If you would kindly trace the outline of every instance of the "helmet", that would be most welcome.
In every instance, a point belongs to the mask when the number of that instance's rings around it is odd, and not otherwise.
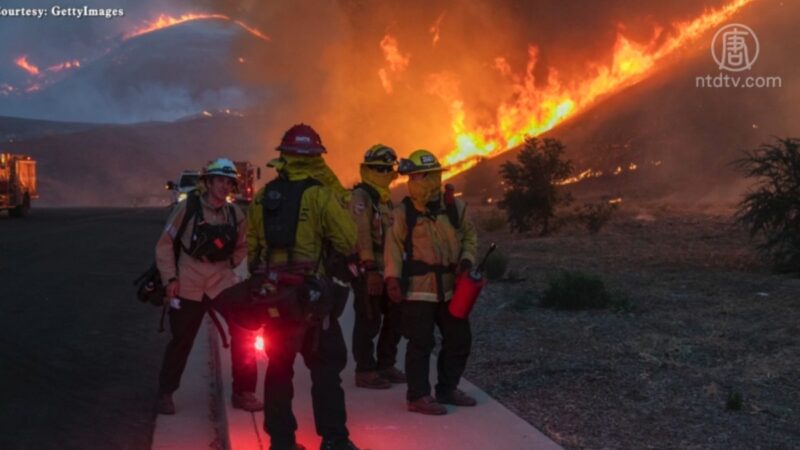
[[[376,144],[367,150],[364,156],[363,165],[372,166],[384,166],[393,167],[397,162],[397,155],[394,149],[391,148],[382,144]]]
[[[420,149],[413,152],[408,159],[401,159],[399,163],[398,172],[403,175],[409,175],[415,173],[420,173],[442,171],[443,169],[437,158],[428,150]]]
[[[238,171],[234,163],[230,159],[224,158],[218,158],[218,159],[211,161],[201,174],[201,178],[204,178],[212,176],[220,176],[230,178],[238,182]]]
[[[285,132],[280,145],[275,149],[284,153],[298,155],[319,155],[326,152],[325,148],[322,144],[320,136],[313,128],[308,125],[302,123],[293,126]]]

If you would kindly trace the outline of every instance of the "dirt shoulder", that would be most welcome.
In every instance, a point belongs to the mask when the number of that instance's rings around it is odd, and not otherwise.
[[[486,288],[472,316],[474,345],[466,376],[566,448],[681,448],[756,449],[800,448],[800,279],[771,274],[747,243],[747,235],[732,226],[728,216],[664,210],[646,214],[623,211],[596,236],[574,228],[543,239],[498,232],[481,234],[482,245],[496,240],[510,256],[511,266],[525,281],[495,283]],[[600,274],[611,288],[627,295],[635,306],[632,312],[596,311],[574,312],[548,310],[536,306],[550,274],[561,270],[578,270]],[[729,397],[738,394],[743,398],[739,411],[726,409]]]

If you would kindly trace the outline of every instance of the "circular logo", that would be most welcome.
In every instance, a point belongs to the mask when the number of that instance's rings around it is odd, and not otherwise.
[[[711,48],[712,55],[720,70],[724,70],[732,72],[740,72],[746,70],[750,70],[758,58],[760,50],[760,45],[757,37],[754,31],[746,25],[736,23],[726,25],[719,29],[714,36]]]

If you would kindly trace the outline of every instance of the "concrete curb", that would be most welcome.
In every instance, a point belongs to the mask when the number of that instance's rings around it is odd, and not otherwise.
[[[209,347],[209,363],[211,370],[212,377],[211,396],[211,411],[214,422],[215,432],[220,450],[232,450],[228,428],[227,412],[225,407],[224,382],[221,366],[220,348],[218,332],[213,324],[209,320],[207,324]]]

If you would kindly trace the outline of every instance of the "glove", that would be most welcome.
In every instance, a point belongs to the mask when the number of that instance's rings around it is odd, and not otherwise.
[[[166,287],[166,295],[169,300],[175,298],[179,295],[180,287],[180,282],[176,279],[171,279]]]
[[[366,283],[367,287],[368,295],[373,297],[382,296],[384,284],[382,275],[376,271],[370,271],[366,273]]]
[[[403,297],[402,290],[400,284],[400,280],[397,278],[386,278],[385,282],[387,294],[391,302],[399,304],[403,302]]]
[[[462,259],[460,262],[458,269],[458,274],[461,274],[470,271],[473,265],[471,261],[467,259]]]

